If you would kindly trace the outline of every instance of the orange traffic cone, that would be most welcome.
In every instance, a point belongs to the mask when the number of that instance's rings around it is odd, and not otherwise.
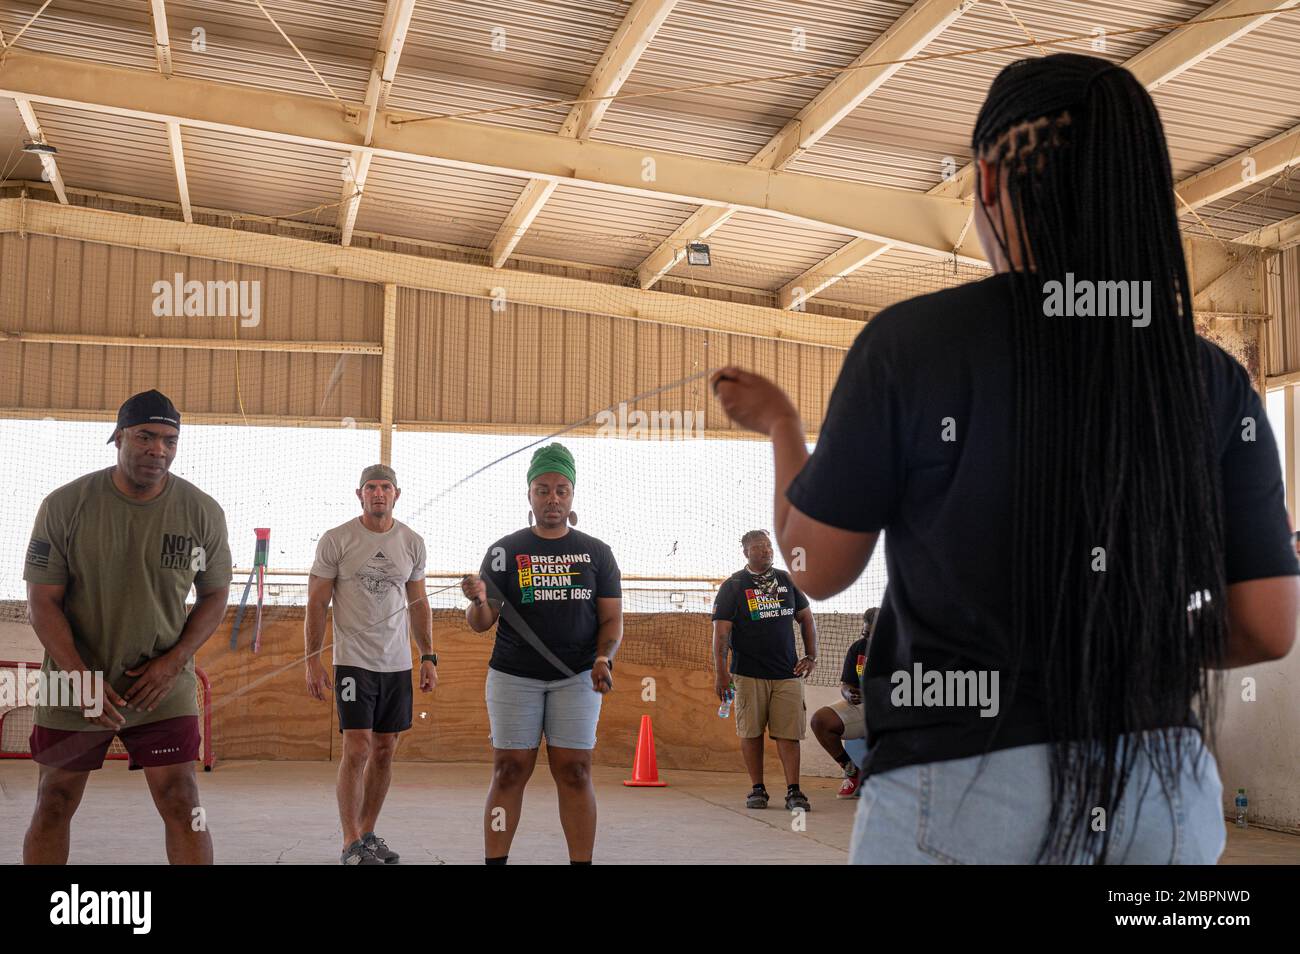
[[[643,787],[666,787],[667,783],[658,779],[658,775],[652,726],[650,715],[643,715],[640,728],[633,769],[633,779],[623,781],[624,786]]]

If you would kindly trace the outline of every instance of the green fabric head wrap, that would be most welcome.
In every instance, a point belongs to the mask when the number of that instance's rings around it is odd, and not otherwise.
[[[570,451],[558,442],[537,449],[533,454],[527,476],[529,485],[539,475],[547,473],[558,473],[568,478],[571,483],[576,483],[574,458]]]

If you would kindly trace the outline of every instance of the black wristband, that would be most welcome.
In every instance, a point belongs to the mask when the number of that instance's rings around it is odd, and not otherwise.
[[[431,653],[429,654],[421,654],[420,659],[421,663],[428,661],[436,666],[438,662],[437,653]]]

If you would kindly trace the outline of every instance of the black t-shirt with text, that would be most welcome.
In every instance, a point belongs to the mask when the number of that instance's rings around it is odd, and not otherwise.
[[[815,450],[786,493],[799,511],[830,526],[857,532],[884,531],[888,580],[863,680],[864,711],[874,735],[866,772],[976,755],[985,751],[1050,741],[1042,720],[1048,704],[1042,676],[1024,668],[1015,703],[995,717],[980,717],[991,706],[928,706],[899,676],[924,685],[926,672],[998,674],[1002,696],[1018,662],[1011,638],[1011,594],[1015,381],[1011,335],[1012,277],[1004,274],[887,307],[861,332],[845,358]],[[1221,476],[1227,583],[1300,573],[1288,530],[1278,452],[1260,400],[1242,366],[1215,344],[1197,339]],[[1114,317],[1055,320],[1122,320]]]
[[[796,678],[793,671],[797,661],[795,653],[793,616],[808,606],[808,600],[794,585],[787,573],[774,567],[766,574],[754,574],[746,567],[731,576],[720,586],[711,619],[731,621],[731,673],[761,679],[781,679]]]
[[[553,540],[541,537],[528,527],[498,540],[487,551],[479,572],[487,584],[489,601],[508,600],[514,612],[501,612],[490,667],[506,674],[550,681],[566,677],[519,633],[512,618],[522,622],[558,659],[576,673],[592,669],[597,653],[598,620],[596,599],[621,597],[621,573],[609,546],[592,536],[571,529],[562,537]]]
[[[840,681],[860,691],[860,682],[866,658],[867,638],[858,638],[847,650],[842,670]]]

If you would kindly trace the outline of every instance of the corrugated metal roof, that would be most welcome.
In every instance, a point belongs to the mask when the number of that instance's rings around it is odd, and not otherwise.
[[[519,254],[580,261],[625,268],[635,267],[696,208],[692,205],[631,195],[561,186],[552,194],[517,247]]]
[[[249,0],[167,0],[166,8],[174,74],[311,95],[330,95],[262,13]],[[362,101],[385,7],[385,0],[276,0],[265,5],[280,25],[343,99],[352,103]],[[61,0],[41,14],[19,41],[19,48],[150,70],[156,69],[152,21],[148,2],[93,2],[89,0]],[[10,38],[40,6],[25,0],[0,10],[0,25]]]
[[[161,124],[35,102],[33,108],[48,141],[59,150],[56,160],[65,185],[174,202],[179,198],[165,130]]]
[[[1176,180],[1195,173],[1300,123],[1300,14],[1294,13],[1276,18],[1224,48],[1153,94],[1164,123]]]
[[[478,248],[486,248],[523,188],[524,180],[378,157],[372,161],[358,212],[356,229]]]
[[[992,274],[990,270],[954,263],[950,260],[939,260],[914,251],[896,248],[884,253],[850,276],[828,287],[817,299],[829,302],[847,302],[876,307],[882,307],[905,299],[987,277]]]
[[[790,167],[792,171],[865,181],[892,187],[926,191],[942,181],[946,167],[958,170],[970,160],[970,131],[992,81],[1003,67],[1017,59],[1039,55],[1036,47],[916,62],[903,68],[821,142]],[[1138,5],[1114,1],[1064,4],[1037,0],[1013,0],[1009,5],[1037,40],[1089,32],[1096,27],[1115,29],[1189,19],[1209,5],[1201,0],[1159,0]],[[1023,31],[996,0],[984,0],[957,20],[923,52],[926,56],[1028,41]],[[1146,33],[1107,38],[1105,51],[1093,50],[1086,42],[1043,49],[1085,52],[1121,63],[1164,34]]]
[[[182,127],[182,141],[192,204],[196,205],[334,225],[342,192],[344,165],[348,160],[348,153],[198,128]]]
[[[629,94],[721,80],[847,66],[911,5],[907,0],[831,2],[772,2],[759,5],[741,0],[682,0],[667,19],[622,89]],[[591,138],[744,163],[753,157],[777,131],[834,78],[827,75],[751,86],[672,94],[615,102]]]
[[[329,96],[325,88],[250,0],[167,0],[166,6],[175,74],[310,95]],[[276,0],[265,4],[270,13],[341,98],[353,104],[363,100],[384,13],[385,0]],[[199,50],[194,30],[203,29],[203,49]]]
[[[628,0],[423,0],[417,4],[389,105],[428,115],[578,94],[631,4]],[[848,64],[911,6],[908,0],[681,0],[639,62],[623,92]],[[791,168],[796,171],[924,191],[941,180],[947,156],[957,168],[966,162],[970,127],[991,79],[1004,64],[1033,51],[1016,50],[907,65]],[[1157,90],[1177,178],[1193,173],[1300,122],[1300,16],[1284,14]],[[193,205],[335,224],[343,183],[343,152],[186,128],[183,135]],[[738,161],[748,160],[832,78],[822,76],[712,91],[615,102],[595,134],[597,139]],[[361,205],[356,229],[484,249],[514,202],[525,180],[376,158]],[[182,75],[324,97],[328,93],[248,0],[167,0],[174,69]],[[519,253],[632,268],[694,209],[678,202],[565,188],[554,193],[518,248]],[[163,126],[37,104],[68,185],[174,202],[176,190]],[[362,101],[386,0],[267,0],[267,7],[340,95],[353,105]],[[19,42],[20,48],[156,70],[148,4],[61,0],[43,12]],[[706,277],[770,291],[817,263],[850,237],[755,214],[737,215],[710,239],[716,261]],[[1209,0],[1068,3],[1057,0],[1009,0],[1011,8],[1037,38],[1187,19],[1210,6]],[[1298,204],[1280,183],[1260,183],[1201,210],[1225,238],[1294,214]],[[824,292],[826,299],[877,304],[878,288],[920,288],[932,258],[894,250]],[[997,0],[982,0],[928,47],[929,54],[1018,41],[1025,35]],[[25,132],[11,103],[0,104],[0,132],[17,175],[39,177],[38,161],[17,151]],[[569,109],[564,107],[479,117],[479,121],[553,132]],[[1109,38],[1104,55],[1119,63],[1165,34],[1150,32]],[[9,40],[40,4],[24,0],[0,9],[0,26]],[[495,27],[504,28],[505,50],[491,48]],[[699,278],[697,271],[681,265],[673,274]],[[202,28],[203,50],[191,39]]]
[[[1180,226],[1185,232],[1198,235],[1208,235],[1226,240],[1235,239],[1246,233],[1300,213],[1300,167],[1294,167],[1286,172],[1268,178],[1236,193],[1198,209],[1195,216],[1185,212],[1180,218]]]
[[[431,114],[453,113],[577,96],[631,4],[619,0],[440,0],[416,4],[389,103],[392,108]],[[564,106],[478,117],[475,121],[553,132],[558,130],[570,107]]]
[[[707,268],[689,265],[683,260],[669,274],[683,279],[700,278],[743,287],[774,291],[845,244],[851,236],[802,224],[741,211],[734,215],[707,239],[713,263]]]
[[[93,0],[65,0],[50,5],[31,25],[18,41],[18,48],[30,51],[112,63],[123,66],[152,69],[156,66],[150,9],[148,3],[106,3]],[[31,0],[15,0],[0,7],[0,26],[9,44],[42,4]]]

